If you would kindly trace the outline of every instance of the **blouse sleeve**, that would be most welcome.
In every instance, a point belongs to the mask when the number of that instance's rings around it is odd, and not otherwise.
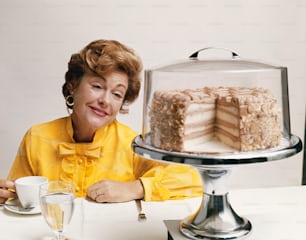
[[[31,161],[31,134],[30,129],[25,135],[22,140],[19,147],[17,154],[9,173],[7,178],[10,179],[15,179],[23,176],[27,176],[34,175],[33,168]]]
[[[135,155],[136,166],[135,164],[135,171],[138,175],[137,177],[140,179],[144,187],[145,192],[144,201],[154,201],[176,199],[185,199],[183,198],[202,196],[203,189],[202,185],[202,181],[200,175],[194,167],[187,165],[172,163],[161,162],[145,159]]]

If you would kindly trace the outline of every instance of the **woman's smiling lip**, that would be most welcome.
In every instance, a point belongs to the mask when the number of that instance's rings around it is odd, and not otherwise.
[[[108,113],[103,110],[102,110],[98,108],[92,107],[90,107],[94,112],[96,114],[99,116],[104,117],[110,114],[108,114]]]

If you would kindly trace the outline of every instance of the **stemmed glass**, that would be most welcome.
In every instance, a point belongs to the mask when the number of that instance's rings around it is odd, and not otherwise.
[[[51,229],[52,229],[56,236],[55,240],[61,240],[65,239],[64,234],[64,229],[65,225],[69,224],[73,214],[74,208],[74,200],[75,198],[74,187],[72,183],[63,181],[51,181],[41,185],[39,192],[40,199],[40,203],[42,214],[45,220]]]

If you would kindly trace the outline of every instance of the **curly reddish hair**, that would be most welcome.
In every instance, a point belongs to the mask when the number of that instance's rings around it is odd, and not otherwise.
[[[123,100],[123,105],[120,110],[121,113],[127,113],[129,110],[123,107],[128,105],[135,101],[139,94],[141,83],[140,74],[142,70],[142,62],[140,58],[133,49],[130,48],[115,40],[97,40],[90,43],[78,53],[72,55],[68,65],[68,70],[65,75],[65,82],[62,87],[62,92],[65,98],[71,95],[70,91],[78,86],[85,73],[93,73],[103,78],[106,75],[115,71],[119,71],[127,74],[128,78],[128,88]],[[66,103],[66,106],[71,109],[73,108]]]

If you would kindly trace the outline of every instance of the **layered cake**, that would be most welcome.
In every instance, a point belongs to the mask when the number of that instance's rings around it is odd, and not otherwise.
[[[281,112],[275,97],[266,89],[260,88],[232,87],[226,87],[210,88],[206,87],[201,89],[197,89],[162,91],[156,91],[153,98],[150,113],[151,143],[154,147],[170,151],[186,152],[190,152],[195,146],[200,145],[212,140],[216,140],[238,151],[246,151],[264,149],[270,148],[279,145],[281,138]]]

